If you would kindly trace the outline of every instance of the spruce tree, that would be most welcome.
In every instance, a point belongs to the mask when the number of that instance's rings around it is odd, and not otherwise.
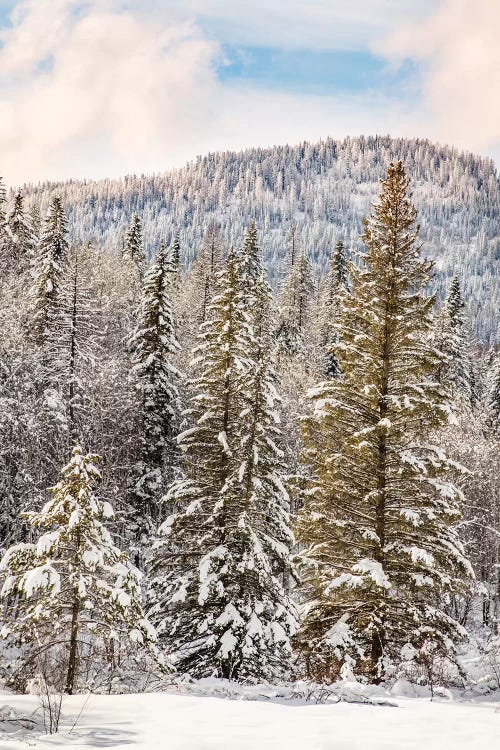
[[[180,373],[171,361],[180,348],[176,338],[171,298],[171,267],[166,248],[162,243],[156,258],[144,276],[141,301],[137,315],[137,324],[129,343],[132,356],[132,366],[131,378],[139,404],[140,424],[139,428],[140,462],[135,471],[135,482],[132,493],[140,531],[150,531],[158,525],[160,515],[158,502],[172,478],[178,452],[175,443],[175,437],[179,430],[180,413],[178,385]]]
[[[348,291],[349,285],[344,244],[340,239],[336,244],[334,252],[331,257],[322,295],[318,325],[320,330],[320,368],[325,377],[338,377],[340,373],[340,366],[334,348],[337,338],[335,327],[336,320],[338,313],[341,295]]]
[[[63,269],[59,282],[58,302],[53,321],[53,329],[47,339],[47,360],[50,366],[49,379],[53,388],[59,392],[66,408],[68,438],[72,444],[87,437],[89,429],[89,400],[96,359],[101,350],[100,344],[99,315],[95,293],[92,287],[92,277],[95,254],[90,246],[70,250],[63,264]]]
[[[277,419],[274,409],[278,401],[269,360],[267,337],[262,329],[261,345],[253,334],[255,322],[247,312],[243,288],[244,270],[253,267],[249,258],[238,259],[231,250],[225,271],[218,280],[220,292],[213,300],[195,352],[199,375],[190,383],[194,393],[188,415],[191,426],[178,438],[185,457],[185,476],[172,485],[166,499],[180,508],[160,526],[152,567],[151,616],[158,628],[159,636],[180,671],[199,677],[214,676],[238,679],[262,679],[286,672],[290,651],[289,640],[294,628],[294,611],[284,591],[282,578],[290,567],[288,557],[292,538],[288,523],[288,502],[281,475]],[[256,235],[245,244],[253,257]],[[262,285],[260,300],[264,308],[267,292]]]
[[[314,476],[298,524],[298,536],[302,546],[303,593],[307,607],[299,643],[311,675],[324,680],[348,670],[377,682],[384,677],[391,662],[399,662],[403,645],[409,644],[421,654],[434,647],[442,654],[453,652],[453,644],[465,635],[462,627],[446,613],[443,603],[447,595],[461,592],[472,570],[458,537],[460,494],[452,482],[454,466],[432,435],[451,416],[446,394],[431,377],[438,365],[436,352],[430,344],[433,298],[425,295],[431,264],[418,258],[416,212],[411,202],[408,179],[401,163],[390,164],[379,200],[365,226],[363,267],[353,270],[352,295],[343,297],[337,329],[341,340],[336,349],[344,377],[322,383],[312,394],[314,414],[304,422],[305,459]]]
[[[299,354],[306,355],[308,350],[311,319],[315,293],[315,289],[310,262],[306,254],[302,252],[296,260],[285,282],[280,301],[279,322],[277,333],[278,341],[283,352],[290,356]]]
[[[450,389],[455,399],[463,406],[474,407],[477,401],[477,377],[475,371],[465,310],[465,306],[458,278],[454,276],[451,280],[448,293],[439,318],[437,328],[437,343],[439,348],[445,355],[444,360],[439,364],[438,373],[439,380]]]
[[[114,644],[115,650],[127,642],[154,650],[155,632],[142,611],[139,575],[114,543],[106,526],[113,518],[113,508],[94,494],[94,487],[100,476],[97,466],[98,456],[84,455],[78,445],[73,451],[70,461],[63,469],[61,481],[50,490],[52,497],[39,512],[25,513],[24,517],[39,536],[35,543],[15,545],[6,552],[0,564],[0,568],[5,576],[1,596],[7,606],[7,614],[12,613],[1,635],[20,648],[28,674],[36,669],[37,659],[51,650],[60,661],[63,688],[68,694],[79,688],[80,666],[91,674],[104,665],[94,663],[103,657],[105,644]]]
[[[216,224],[213,220],[208,226],[201,247],[188,272],[181,301],[182,314],[188,323],[188,332],[189,337],[196,335],[200,326],[206,320],[210,303],[216,292],[216,281],[222,269],[223,261],[222,243],[219,230]]]
[[[9,263],[22,272],[27,271],[33,258],[34,249],[36,244],[36,239],[29,215],[25,211],[22,191],[19,189],[16,193],[14,200],[14,206],[8,218],[7,225],[10,241],[7,242],[8,250],[8,259]]]
[[[0,251],[4,250],[3,249],[3,245],[7,238],[7,232],[6,234],[7,224],[7,196],[5,187],[3,181],[2,177],[0,175]]]
[[[63,261],[68,247],[67,236],[67,223],[60,197],[56,195],[51,202],[47,217],[45,221],[41,237],[34,259],[34,279],[30,294],[33,306],[31,328],[37,343],[42,346],[46,344],[54,318],[56,314]]]
[[[143,244],[142,224],[138,215],[134,213],[129,228],[126,233],[123,251],[123,257],[130,266],[135,269],[136,273],[141,277],[144,271],[146,257]]]
[[[500,436],[500,353],[496,353],[493,357],[486,375],[485,402],[485,407],[484,411],[486,428],[496,436]]]

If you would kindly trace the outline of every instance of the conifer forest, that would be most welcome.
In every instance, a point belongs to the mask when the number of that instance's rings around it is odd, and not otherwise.
[[[62,693],[140,691],[176,680],[218,679],[246,683],[331,685],[344,679],[374,686],[404,680],[414,685],[464,686],[469,679],[462,654],[474,651],[489,689],[500,688],[500,359],[498,348],[498,226],[477,230],[474,212],[453,207],[454,201],[477,202],[472,183],[490,171],[490,190],[480,200],[498,200],[498,182],[490,166],[451,152],[437,155],[428,143],[383,143],[408,159],[369,163],[377,145],[360,140],[342,145],[358,154],[330,196],[328,189],[342,164],[308,197],[311,181],[293,189],[312,151],[336,161],[334,142],[292,150],[212,156],[160,181],[134,178],[122,183],[67,183],[0,192],[0,417],[1,675],[7,686],[21,692],[40,674]],[[382,178],[361,222],[348,195],[348,184],[360,186],[368,173]],[[439,214],[427,190],[436,171],[440,187],[455,185]],[[463,253],[465,262],[457,269],[454,253]],[[281,197],[269,184],[281,180]],[[459,181],[454,165],[467,167]]]

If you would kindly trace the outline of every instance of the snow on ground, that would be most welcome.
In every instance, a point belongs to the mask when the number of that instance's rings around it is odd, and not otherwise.
[[[65,698],[59,735],[41,736],[38,730],[5,735],[0,727],[0,750],[27,748],[67,748],[71,750],[88,750],[98,748],[118,750],[415,750],[496,750],[500,747],[500,703],[487,699],[479,703],[431,700],[427,698],[391,698],[396,705],[363,705],[343,702],[319,705],[302,701],[238,700],[182,694],[152,693],[109,696],[91,694],[74,729],[69,732],[87,696],[79,695]],[[35,696],[0,693],[0,704],[7,704],[27,714],[36,707],[37,700]]]

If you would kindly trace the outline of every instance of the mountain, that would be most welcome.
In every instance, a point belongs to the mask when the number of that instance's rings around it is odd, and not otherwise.
[[[413,181],[414,199],[419,211],[424,254],[435,259],[437,292],[442,296],[452,275],[458,275],[477,336],[485,345],[500,341],[500,283],[500,182],[493,161],[424,140],[364,136],[314,143],[215,153],[199,158],[180,169],[150,176],[127,176],[122,179],[49,183],[24,188],[29,201],[39,203],[43,212],[52,193],[60,192],[67,207],[70,229],[73,241],[92,241],[106,248],[119,248],[132,214],[137,211],[143,219],[145,241],[150,251],[163,238],[168,241],[178,232],[186,264],[193,259],[209,221],[217,220],[228,244],[240,245],[247,222],[254,218],[259,228],[265,258],[273,283],[280,282],[292,224],[297,224],[296,237],[318,267],[324,268],[334,243],[341,237],[352,250],[359,247],[362,222],[379,190],[378,180],[383,176],[390,161],[402,159]]]

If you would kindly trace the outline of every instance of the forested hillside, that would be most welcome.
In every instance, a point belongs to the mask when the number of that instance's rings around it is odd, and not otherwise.
[[[488,345],[500,339],[497,311],[500,307],[500,185],[493,161],[421,140],[394,139],[389,137],[360,137],[262,149],[211,154],[171,172],[151,176],[130,176],[119,180],[77,181],[26,188],[27,203],[37,202],[44,216],[53,192],[61,194],[67,211],[70,240],[91,241],[101,248],[121,247],[133,213],[137,212],[143,221],[145,246],[150,254],[161,237],[168,242],[178,233],[184,264],[189,264],[198,251],[207,226],[215,219],[227,244],[238,244],[248,222],[254,219],[262,235],[264,259],[274,287],[284,272],[284,261],[294,224],[297,247],[306,251],[315,265],[325,269],[334,242],[342,238],[348,249],[359,248],[363,222],[378,191],[378,183],[391,159],[402,159],[410,175],[419,216],[424,252],[436,260],[435,284],[443,297],[451,275],[457,274],[469,306],[471,320],[479,340]]]
[[[493,253],[497,180],[491,165],[421,144],[414,186],[401,160],[383,165],[386,153],[360,141],[214,157],[163,178],[67,185],[7,193],[0,184],[0,447],[0,679],[23,691],[36,679],[60,692],[145,690],[171,677],[283,684],[303,678],[313,683],[395,683],[500,689],[500,352],[478,341],[470,322],[471,309],[484,302],[482,328],[499,326]],[[437,265],[454,272],[438,305],[434,299],[435,271],[426,251],[442,246]],[[462,666],[461,656],[475,648],[476,677]],[[481,258],[482,277],[468,261]],[[263,261],[265,247],[274,290]]]

